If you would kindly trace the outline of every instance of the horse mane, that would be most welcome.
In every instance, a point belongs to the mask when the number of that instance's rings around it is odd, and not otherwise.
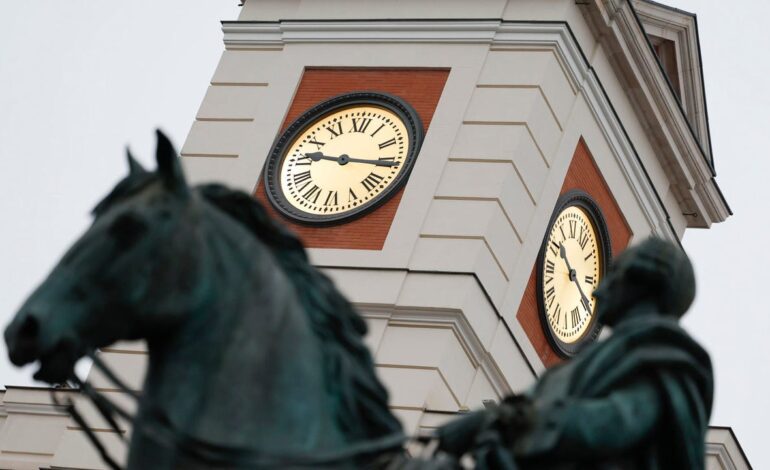
[[[292,233],[272,219],[257,200],[244,192],[232,190],[219,184],[209,184],[196,187],[201,195],[210,203],[243,225],[257,238],[269,247],[292,283],[309,319],[312,330],[322,343],[322,348],[325,383],[334,407],[335,415],[342,430],[353,439],[369,439],[401,431],[401,426],[389,410],[387,392],[376,376],[374,364],[370,353],[363,340],[367,327],[365,322],[325,274],[310,264],[301,241]]]

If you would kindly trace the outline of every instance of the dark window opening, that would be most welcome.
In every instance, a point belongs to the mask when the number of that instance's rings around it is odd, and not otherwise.
[[[662,68],[669,80],[677,97],[681,100],[681,87],[679,77],[679,72],[677,62],[676,49],[676,45],[674,41],[650,35],[649,37]]]

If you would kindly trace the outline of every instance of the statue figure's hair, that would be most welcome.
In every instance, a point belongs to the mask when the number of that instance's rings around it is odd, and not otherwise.
[[[655,299],[664,314],[680,317],[684,314],[692,303],[695,296],[695,278],[692,265],[684,250],[671,243],[655,237],[650,237],[641,243],[630,248],[620,255],[615,264],[619,266],[623,265],[628,279],[638,284],[640,288],[645,287]]]
[[[387,392],[376,377],[373,361],[363,338],[367,330],[365,322],[336,288],[330,279],[309,263],[301,242],[297,237],[272,219],[258,201],[246,193],[229,189],[220,184],[200,185],[198,189],[205,199],[243,225],[263,243],[271,248],[273,253],[289,279],[297,287],[296,292],[308,316],[312,330],[323,344],[323,357],[326,385],[335,401],[332,405],[341,426],[353,439],[365,439],[400,432],[401,426],[388,409]],[[306,286],[316,286],[312,290]]]

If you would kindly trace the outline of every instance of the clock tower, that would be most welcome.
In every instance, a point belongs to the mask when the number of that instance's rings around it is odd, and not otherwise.
[[[314,264],[331,277],[369,323],[367,340],[395,412],[408,435],[428,432],[454,415],[527,388],[537,376],[601,335],[592,294],[615,254],[652,234],[678,243],[686,230],[723,222],[731,213],[715,179],[695,22],[692,15],[644,0],[519,0],[461,1],[245,0],[238,21],[223,21],[224,50],[180,154],[190,183],[219,182],[255,195],[275,218],[300,235]],[[102,353],[139,390],[145,360],[142,346],[122,345]],[[71,448],[53,464],[78,468],[78,460]],[[86,446],[78,429],[67,429],[65,436],[73,446]]]
[[[664,19],[684,21],[688,15],[645,2],[506,1],[443,3],[438,11],[433,2],[318,2],[246,0],[238,21],[223,23],[225,49],[181,154],[192,182],[218,181],[250,192],[302,238],[313,262],[331,276],[369,322],[369,342],[381,377],[391,392],[392,407],[411,434],[432,428],[449,414],[472,408],[528,386],[546,368],[574,354],[601,334],[592,293],[612,258],[635,240],[654,235],[678,242],[687,228],[708,227],[726,219],[731,213],[715,182],[706,115],[694,110],[706,108],[692,23],[670,34],[659,31]],[[673,62],[649,43],[661,35],[672,43]]]

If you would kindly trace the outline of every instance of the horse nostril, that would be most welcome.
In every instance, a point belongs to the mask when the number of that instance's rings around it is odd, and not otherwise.
[[[28,340],[36,338],[39,332],[39,323],[37,319],[31,315],[28,315],[24,320],[21,326],[18,331],[18,337],[21,339]]]

